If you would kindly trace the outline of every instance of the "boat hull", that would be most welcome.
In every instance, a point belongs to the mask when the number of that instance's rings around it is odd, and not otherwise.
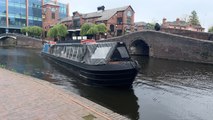
[[[46,53],[42,52],[42,55],[47,58],[51,60],[70,71],[72,74],[78,77],[80,77],[80,80],[85,84],[97,86],[103,86],[112,87],[114,86],[127,87],[131,86],[136,76],[138,71],[137,69],[137,65],[135,62],[131,61],[125,61],[113,64],[97,65],[89,65],[82,63],[66,59],[66,58],[59,57]]]

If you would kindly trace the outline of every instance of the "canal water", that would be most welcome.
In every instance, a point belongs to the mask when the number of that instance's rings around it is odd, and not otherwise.
[[[141,66],[141,70],[130,89],[126,89],[106,88],[89,86],[79,83],[77,78],[74,77],[68,72],[52,62],[42,58],[40,54],[40,50],[16,48],[0,48],[0,66],[21,73],[45,80],[57,85],[57,86],[71,91],[79,95],[89,99],[120,114],[125,116],[133,120],[213,120],[213,65],[191,63],[189,62],[172,61],[145,57],[133,57],[138,61]]]

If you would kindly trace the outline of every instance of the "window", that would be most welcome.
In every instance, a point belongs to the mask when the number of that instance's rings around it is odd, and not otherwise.
[[[124,47],[118,47],[114,52],[111,58],[111,60],[116,61],[124,60],[129,59],[129,55],[126,48]]]
[[[73,23],[74,28],[80,28],[80,19],[75,19],[74,18]]]
[[[55,13],[52,12],[52,19],[55,19]]]
[[[94,53],[94,55],[93,53],[91,59],[106,59],[107,56],[111,48],[112,47],[100,47],[96,49]]]
[[[114,25],[110,25],[110,31],[113,32],[114,32]]]
[[[131,25],[131,17],[128,17],[127,20],[127,24],[130,25]]]
[[[122,20],[123,22],[122,17],[118,18],[117,19],[117,24],[122,24]]]

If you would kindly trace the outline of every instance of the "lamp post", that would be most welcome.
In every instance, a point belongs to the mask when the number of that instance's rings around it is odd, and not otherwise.
[[[106,40],[107,38],[107,33],[104,33],[105,37]]]

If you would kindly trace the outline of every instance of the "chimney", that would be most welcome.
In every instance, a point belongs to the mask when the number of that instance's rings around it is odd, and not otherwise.
[[[104,11],[105,10],[105,6],[99,6],[101,7],[97,7],[97,11]]]
[[[178,17],[176,20],[177,25],[178,24],[180,23],[180,19]]]
[[[163,24],[165,24],[167,19],[165,18],[163,18]]]

